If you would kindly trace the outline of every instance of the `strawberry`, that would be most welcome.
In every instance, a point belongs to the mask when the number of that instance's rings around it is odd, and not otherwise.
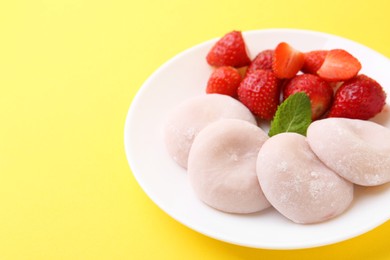
[[[344,81],[352,78],[357,75],[361,68],[360,62],[352,55],[346,51],[341,49],[333,49],[328,52],[322,64],[317,73],[320,77],[328,81]]]
[[[386,94],[380,84],[373,79],[363,74],[361,74],[343,83],[336,92],[333,104],[329,112],[328,117],[342,117],[366,120],[372,118],[382,110],[386,101]]]
[[[258,54],[252,61],[247,70],[247,73],[250,73],[258,69],[268,70],[272,70],[272,66],[274,53],[274,50],[265,50],[258,53]]]
[[[238,89],[238,99],[254,114],[260,118],[268,120],[272,119],[276,111],[279,104],[280,98],[280,81],[271,70],[256,70],[247,75],[242,81]]]
[[[206,91],[207,94],[214,93],[223,94],[235,97],[237,96],[237,89],[242,79],[240,74],[236,68],[226,66],[216,68],[210,76],[207,84]]]
[[[322,79],[318,76],[311,74],[302,74],[296,76],[290,80],[288,82],[285,86],[283,92],[283,98],[285,99],[291,95],[298,92],[303,92],[307,94],[310,100],[311,104],[312,116],[312,120],[315,120],[321,117],[330,107],[333,97],[333,90],[331,86],[326,81]]]
[[[304,54],[301,52],[295,49],[291,46],[284,42],[280,42],[277,46],[274,52],[274,58],[272,67],[275,74],[278,78],[293,78],[302,67],[304,63]]]
[[[209,65],[218,67],[220,66],[224,66],[241,67],[249,65],[251,61],[246,51],[246,45],[243,38],[241,31],[233,31],[228,33],[221,38],[216,43],[211,49],[207,55],[206,59]]]
[[[314,50],[316,51],[312,51],[304,53],[304,63],[302,69],[301,67],[301,71],[305,73],[316,74],[319,69],[324,61],[326,56],[328,52],[327,50]]]

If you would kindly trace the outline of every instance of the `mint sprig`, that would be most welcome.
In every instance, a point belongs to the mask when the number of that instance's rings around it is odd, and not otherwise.
[[[309,97],[304,92],[299,92],[290,96],[279,106],[271,123],[270,129],[268,134],[270,137],[280,133],[287,132],[294,132],[306,136],[306,131],[311,122],[311,105]]]

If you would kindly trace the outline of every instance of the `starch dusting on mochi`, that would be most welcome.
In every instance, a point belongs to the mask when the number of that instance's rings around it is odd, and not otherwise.
[[[165,125],[164,134],[165,144],[168,152],[175,162],[184,168],[187,168],[188,155],[193,141],[196,136],[199,132],[201,130],[210,123],[225,118],[230,118],[243,120],[255,125],[257,123],[255,118],[249,110],[241,103],[235,99],[229,96],[218,94],[209,94],[192,98],[185,101],[175,108],[172,112]]]
[[[257,174],[262,189],[266,197],[273,207],[286,217],[291,220],[297,223],[306,224],[322,222],[338,216],[348,208],[353,199],[353,184],[339,176],[320,161],[310,148],[304,136],[296,133],[281,133],[270,138],[264,143],[259,153],[257,160]]]
[[[390,129],[370,121],[356,119],[338,118],[327,118],[312,123],[309,127],[307,133],[308,142],[311,148],[322,161],[330,168],[346,179],[356,184],[364,186],[375,186],[390,182]]]
[[[268,138],[267,134],[260,128],[244,120],[232,119],[224,119],[212,123],[199,132],[194,141],[189,155],[188,166],[188,173],[190,182],[196,194],[203,202],[212,207],[221,211],[232,213],[251,213],[260,211],[270,206],[262,191],[257,178],[256,169],[256,162],[258,153],[262,145]]]

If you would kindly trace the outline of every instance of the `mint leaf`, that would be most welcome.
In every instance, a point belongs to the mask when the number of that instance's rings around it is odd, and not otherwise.
[[[268,134],[270,137],[280,133],[287,132],[294,132],[299,134],[306,135],[306,131],[311,122],[311,105],[309,97],[304,92],[299,92],[290,96],[279,106],[271,123],[270,130]]]

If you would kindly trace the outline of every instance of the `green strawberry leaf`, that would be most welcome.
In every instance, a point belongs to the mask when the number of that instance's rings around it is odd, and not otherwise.
[[[306,131],[311,122],[311,105],[309,97],[304,92],[299,92],[290,96],[279,106],[271,123],[270,130],[268,134],[270,137],[280,133],[287,132],[294,132],[306,136]]]

